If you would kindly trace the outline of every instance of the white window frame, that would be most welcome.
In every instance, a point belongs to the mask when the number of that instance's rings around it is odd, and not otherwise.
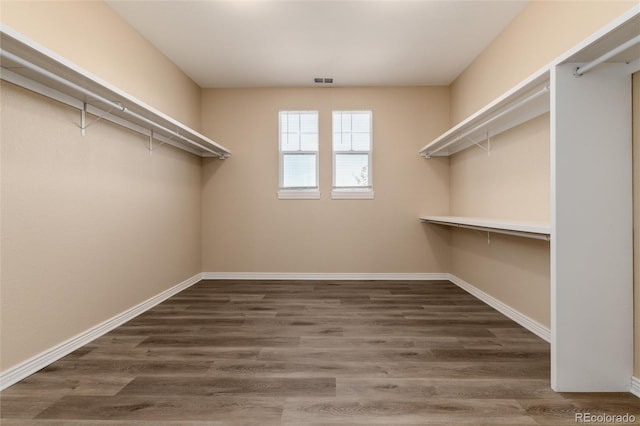
[[[332,199],[374,199],[373,182],[373,171],[372,167],[373,161],[373,114],[372,110],[334,110],[332,113],[332,163]],[[369,150],[365,151],[360,150],[342,151],[336,151],[334,145],[334,140],[333,123],[337,114],[343,113],[356,114],[369,114],[369,129],[370,141]],[[368,181],[369,185],[366,187],[336,187],[336,155],[362,154],[368,154]]]
[[[279,184],[278,199],[320,199],[319,184],[319,131],[319,111],[315,110],[280,110],[278,116],[278,140],[279,162]],[[282,115],[291,113],[300,114],[308,113],[314,113],[318,118],[318,149],[315,151],[282,151]],[[310,155],[314,153],[316,160],[315,164],[316,180],[316,187],[283,187],[284,177],[284,155]]]

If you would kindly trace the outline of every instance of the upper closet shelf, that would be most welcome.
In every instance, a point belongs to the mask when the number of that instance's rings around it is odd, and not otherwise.
[[[487,141],[492,137],[549,111],[549,71],[543,71],[531,77],[476,113],[460,123],[421,149],[420,154],[428,158],[434,156],[448,156],[474,145]]]
[[[149,137],[150,150],[154,140],[169,144],[202,157],[216,157],[223,159],[230,156],[230,151],[203,135],[138,100],[117,88],[84,70],[73,63],[43,47],[4,25],[0,25],[0,78],[7,81],[79,109],[81,113],[80,128],[84,132],[95,119],[87,119],[85,112],[104,120],[111,121]]]
[[[574,75],[581,76],[593,70],[602,63],[609,63],[626,64],[623,72],[631,74],[640,70],[640,3],[615,21],[570,50],[553,62],[551,66],[559,64],[572,63],[577,65]]]
[[[424,222],[442,225],[504,234],[529,238],[539,239],[549,241],[551,232],[549,224],[537,222],[527,222],[505,221],[483,218],[448,216],[421,216],[420,220]]]
[[[550,110],[550,91],[552,91],[550,80],[551,69],[560,64],[571,63],[576,64],[576,79],[604,62],[611,63],[625,64],[625,73],[630,74],[640,70],[640,5],[634,7],[613,22],[565,53],[497,99],[443,134],[420,150],[420,154],[428,158],[434,156],[448,156],[474,145],[478,145],[496,135],[545,113]]]

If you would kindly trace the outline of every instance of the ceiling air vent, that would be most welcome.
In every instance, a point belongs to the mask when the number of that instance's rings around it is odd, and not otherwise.
[[[333,78],[314,78],[314,83],[319,84],[332,84],[333,82]]]

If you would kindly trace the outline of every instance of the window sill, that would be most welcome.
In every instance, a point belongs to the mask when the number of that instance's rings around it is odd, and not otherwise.
[[[332,199],[374,199],[374,191],[371,189],[334,189],[331,195]]]
[[[278,190],[278,199],[320,199],[320,191],[313,189],[311,190]]]

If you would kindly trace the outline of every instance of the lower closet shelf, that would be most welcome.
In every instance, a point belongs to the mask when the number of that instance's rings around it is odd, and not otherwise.
[[[509,235],[550,241],[551,233],[550,227],[547,223],[539,222],[506,221],[484,218],[449,216],[421,216],[419,219],[423,222],[427,223],[477,230],[486,232],[499,233]]]

